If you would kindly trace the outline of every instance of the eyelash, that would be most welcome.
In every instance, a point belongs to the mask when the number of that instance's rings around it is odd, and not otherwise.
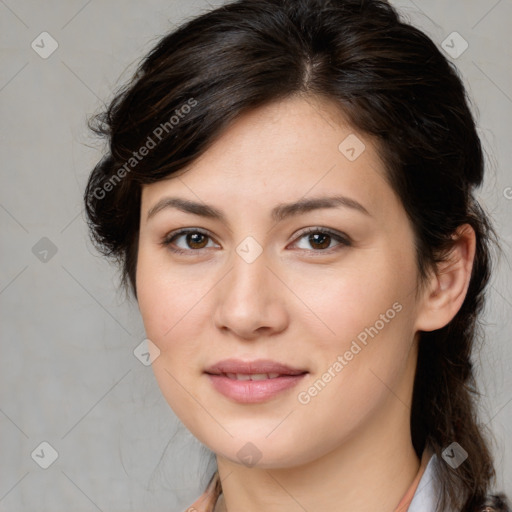
[[[311,249],[312,252],[325,254],[325,253],[329,254],[346,246],[351,246],[352,242],[348,236],[342,233],[336,232],[329,229],[318,227],[311,227],[300,233],[300,234],[296,240],[299,240],[310,234],[322,234],[327,235],[339,242],[338,245],[327,249],[318,249],[320,250]],[[197,228],[189,228],[170,233],[166,235],[161,244],[174,253],[179,254],[185,254],[193,252],[198,252],[204,249],[190,249],[186,250],[178,248],[172,246],[173,241],[181,236],[193,233],[199,233],[211,239],[213,238],[204,231]],[[303,251],[309,251],[306,249],[299,249]]]

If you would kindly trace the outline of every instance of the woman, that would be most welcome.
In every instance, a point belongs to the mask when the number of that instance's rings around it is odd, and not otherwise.
[[[494,468],[485,432],[476,420],[474,379],[470,358],[489,273],[489,246],[493,229],[472,194],[483,178],[482,150],[459,75],[425,34],[404,22],[387,2],[378,0],[244,0],[228,4],[192,20],[161,40],[144,60],[132,82],[117,96],[93,129],[109,139],[110,151],[91,173],[85,198],[92,235],[101,249],[121,262],[124,280],[137,298],[152,353],[152,366],[163,395],[185,426],[215,454],[218,468],[205,492],[188,510],[240,511],[313,510],[489,512],[509,510],[504,496],[490,494]]]

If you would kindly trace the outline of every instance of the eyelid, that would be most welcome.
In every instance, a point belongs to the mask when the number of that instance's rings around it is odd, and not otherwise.
[[[325,254],[329,253],[336,249],[340,246],[351,246],[352,242],[351,238],[343,232],[320,226],[315,226],[313,227],[309,227],[295,234],[294,235],[294,240],[299,240],[305,236],[312,233],[319,233],[326,234],[335,239],[339,242],[336,246],[321,250],[316,250],[298,249],[312,253]]]
[[[199,233],[205,236],[211,240],[215,240],[208,232],[208,231],[201,228],[191,228],[182,228],[171,232],[165,235],[160,243],[163,246],[168,248],[172,251],[178,253],[189,253],[200,252],[200,249],[190,249],[172,248],[170,247],[173,239],[178,238],[181,236],[186,235],[190,233]]]
[[[299,249],[299,250],[313,253],[324,254],[329,253],[341,246],[352,246],[352,241],[349,236],[342,232],[320,226],[312,226],[304,229],[294,234],[292,242],[295,243],[307,235],[313,233],[323,233],[338,241],[336,246],[321,250],[307,249]],[[165,247],[169,248],[172,252],[184,254],[185,253],[197,253],[206,248],[198,249],[190,249],[172,248],[170,247],[173,239],[178,238],[189,233],[199,233],[204,235],[211,240],[216,241],[208,232],[208,231],[201,228],[191,228],[182,228],[171,232],[165,235],[163,239],[160,243]]]

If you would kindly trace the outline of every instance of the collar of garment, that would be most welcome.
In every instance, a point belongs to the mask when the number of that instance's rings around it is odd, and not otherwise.
[[[415,492],[407,512],[436,511],[441,498],[441,491],[439,488],[439,484],[435,474],[435,467],[442,462],[440,462],[436,454],[432,454],[429,459],[427,465]]]
[[[425,449],[422,455],[421,461],[418,473],[396,508],[393,512],[417,512],[434,511],[440,496],[437,487],[434,473],[436,464],[438,464],[438,459],[436,455]],[[216,472],[206,490],[186,511],[205,512],[223,512],[225,509],[224,501],[220,485],[220,478],[218,472]]]
[[[437,456],[426,449],[423,453],[419,470],[414,480],[397,507],[394,512],[417,512],[432,511],[436,510],[436,506],[440,496],[439,492],[436,485],[437,482],[434,474],[435,466],[438,462]]]

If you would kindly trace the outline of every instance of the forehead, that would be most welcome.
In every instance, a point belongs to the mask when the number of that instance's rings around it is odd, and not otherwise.
[[[250,207],[271,209],[278,202],[296,201],[302,197],[322,195],[343,195],[378,209],[396,198],[385,178],[384,165],[378,154],[375,141],[370,137],[355,130],[347,121],[334,103],[313,97],[292,97],[260,107],[242,115],[231,124],[205,153],[186,168],[169,178],[143,187],[142,208],[147,211],[166,194],[179,195],[193,200],[216,204],[224,209],[237,208],[244,213]]]

